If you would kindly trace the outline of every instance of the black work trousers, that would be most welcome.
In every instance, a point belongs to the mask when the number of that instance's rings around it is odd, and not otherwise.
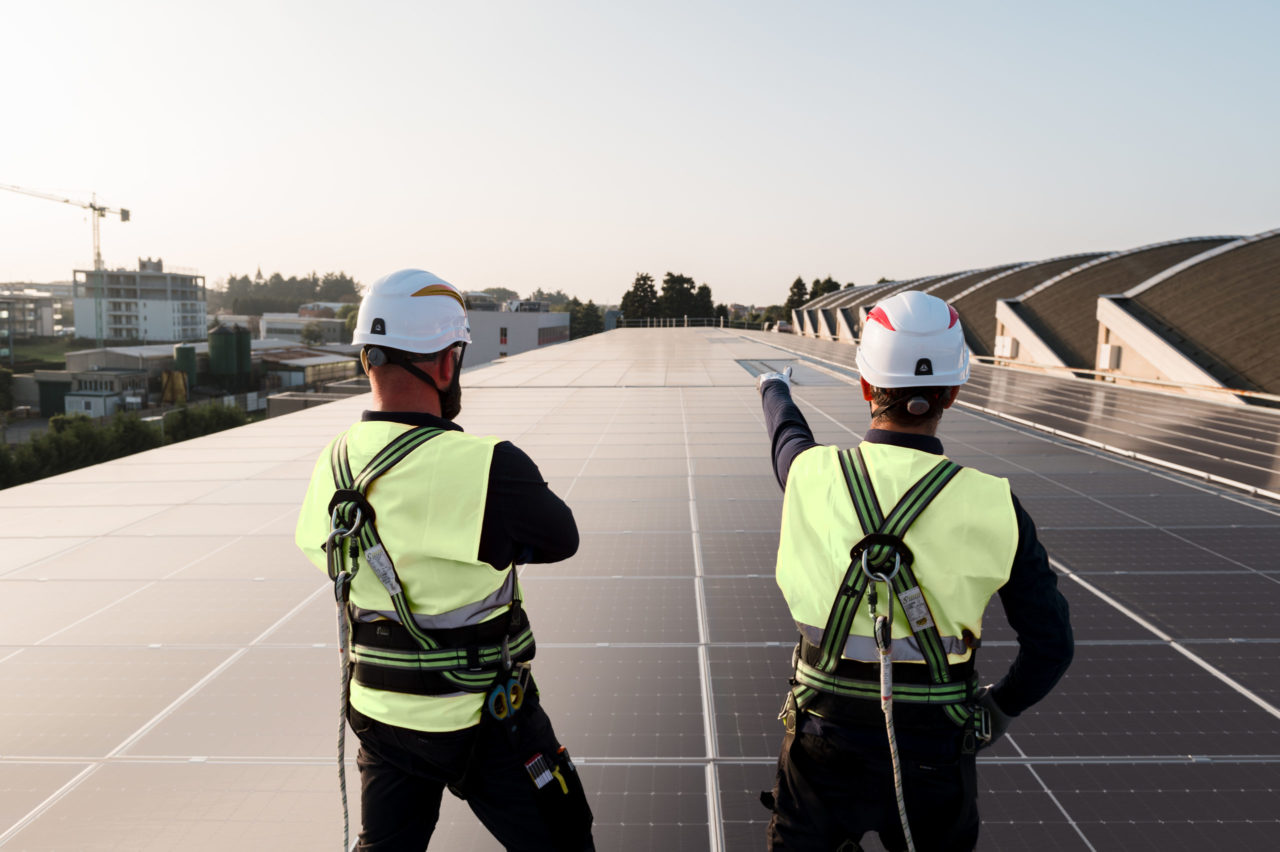
[[[347,718],[361,742],[357,760],[361,778],[362,826],[357,847],[358,852],[424,852],[438,822],[443,791],[448,784],[456,788],[466,778],[462,791],[469,806],[485,827],[506,849],[515,852],[543,852],[552,848],[535,801],[535,786],[499,728],[482,725],[452,732],[423,732],[389,725],[370,718],[351,708]],[[555,755],[558,742],[548,717],[536,700],[527,702],[520,712],[547,756]],[[589,837],[583,852],[593,852],[594,847]]]
[[[848,840],[858,842],[867,831],[877,832],[884,847],[891,852],[907,849],[900,822],[885,729],[849,730],[818,724],[802,715],[798,732],[784,736],[774,792],[775,812],[768,828],[768,849],[774,852],[832,852]],[[962,735],[918,735],[899,730],[897,740],[903,776],[904,799],[915,846],[919,852],[973,850],[979,830],[975,755],[962,753]]]

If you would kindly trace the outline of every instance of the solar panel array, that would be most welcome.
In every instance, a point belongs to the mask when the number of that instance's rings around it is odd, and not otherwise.
[[[0,849],[313,849],[339,846],[340,822],[332,750],[337,708],[333,605],[323,578],[291,546],[296,507],[316,453],[368,403],[360,397],[1,492],[7,561],[0,571]],[[471,432],[500,434],[525,449],[577,515],[583,546],[570,561],[522,568],[522,585],[540,647],[534,671],[556,729],[579,763],[596,814],[596,846],[603,850],[762,849],[766,814],[756,797],[772,783],[794,629],[772,576],[781,503],[752,376],[762,370],[796,366],[796,396],[820,441],[848,446],[867,428],[866,407],[843,372],[768,345],[774,340],[714,330],[622,330],[470,370],[465,374],[462,423]],[[1095,849],[1268,848],[1279,827],[1275,804],[1280,778],[1277,671],[1280,521],[1276,506],[1091,450],[969,410],[954,409],[940,433],[952,459],[1009,478],[1055,560],[1077,632],[1077,660],[1055,694],[1016,722],[1010,736],[979,759],[984,849]],[[463,804],[448,797],[433,849],[496,850]],[[1001,675],[1016,649],[996,602],[987,617],[981,668],[989,680]]]

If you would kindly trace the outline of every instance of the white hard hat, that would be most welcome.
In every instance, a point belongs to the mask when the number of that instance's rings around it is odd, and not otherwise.
[[[943,300],[919,291],[904,291],[880,302],[867,315],[856,357],[857,367],[862,377],[871,385],[878,388],[951,387],[963,384],[969,378],[969,353],[957,312]]]
[[[471,343],[463,295],[457,288],[429,272],[415,269],[405,269],[394,272],[375,281],[360,304],[353,340],[354,344],[379,346],[416,353],[428,354],[438,352],[456,343]]]

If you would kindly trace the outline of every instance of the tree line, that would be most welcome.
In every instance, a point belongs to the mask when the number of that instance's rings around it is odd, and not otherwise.
[[[682,274],[668,272],[664,275],[661,294],[657,289],[653,277],[647,273],[637,273],[631,287],[623,296],[620,303],[620,311],[627,319],[653,319],[695,317],[699,318],[718,317],[728,318],[728,309],[724,304],[717,305],[714,301],[711,288],[706,284],[697,285],[694,279]]]
[[[166,414],[163,429],[143,421],[135,414],[120,414],[102,425],[82,414],[56,415],[50,418],[49,430],[22,443],[0,445],[0,488],[7,488],[173,443],[246,424],[250,418],[242,409],[217,403],[180,408]]]
[[[667,272],[663,280],[660,294],[652,276],[646,273],[637,273],[630,289],[622,297],[620,308],[627,319],[652,319],[692,317],[704,318],[709,317],[728,318],[729,312],[725,304],[715,304],[710,287],[706,283],[696,287],[693,279],[685,275]],[[791,311],[820,296],[841,289],[842,285],[830,276],[814,278],[811,285],[798,276],[792,284],[785,302],[754,311],[746,316],[749,323],[774,322],[788,318]],[[842,286],[853,287],[853,282]]]
[[[853,282],[843,285],[828,276],[821,279],[815,277],[811,285],[807,285],[802,277],[797,277],[791,285],[787,300],[784,305],[788,312],[799,308],[810,301],[831,292],[855,286]]]
[[[267,278],[229,275],[224,290],[211,290],[209,296],[209,308],[211,312],[224,309],[236,314],[260,315],[266,312],[293,313],[300,305],[310,302],[346,302],[334,316],[346,320],[348,333],[353,333],[360,299],[360,284],[344,272],[329,272],[321,276],[314,272],[306,276],[285,278],[278,272]],[[537,288],[525,298],[531,301],[547,302],[553,312],[568,312],[572,339],[604,331],[603,308],[590,299],[585,303],[559,289],[550,292]],[[516,290],[496,286],[481,290],[501,302],[520,299]],[[317,343],[323,341],[323,334],[318,325],[302,329],[302,343]]]
[[[313,271],[308,276],[284,278],[278,271],[268,278],[228,275],[225,290],[212,290],[208,293],[209,311],[226,310],[235,314],[258,315],[269,312],[296,312],[300,305],[317,301],[358,303],[360,296],[360,284],[344,272],[330,272],[320,275]]]

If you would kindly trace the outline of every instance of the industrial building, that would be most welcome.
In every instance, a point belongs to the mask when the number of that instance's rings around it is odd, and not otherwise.
[[[7,341],[56,336],[62,332],[61,299],[46,291],[32,287],[0,286],[0,337]]]
[[[158,401],[165,373],[177,370],[185,373],[184,386],[188,389],[202,387],[213,392],[238,393],[308,387],[362,375],[355,348],[349,345],[329,346],[302,346],[289,340],[254,340],[243,326],[219,326],[203,341],[180,344],[157,344],[107,347],[67,353],[65,370],[38,370],[29,376],[15,376],[14,390],[17,404],[31,405],[44,417],[71,412],[81,412],[100,417],[137,404],[132,398],[142,396],[142,404]],[[102,385],[105,376],[138,375],[147,390],[141,393],[132,386]],[[85,398],[75,395],[81,390],[101,394],[102,404],[84,408]],[[76,377],[85,377],[88,384],[80,386]]]
[[[268,312],[260,317],[260,338],[301,342],[304,329],[311,327],[318,330],[324,343],[350,343],[345,319],[326,318],[308,315]]]
[[[483,293],[466,293],[466,301],[472,341],[466,350],[466,365],[476,365],[570,340],[570,315],[566,312],[552,312],[547,302],[527,300],[515,300],[500,302]]]
[[[0,848],[30,850],[133,848],[218,852],[232,848],[336,849],[343,833],[334,754],[339,677],[333,587],[293,545],[298,507],[318,454],[370,404],[365,394],[0,492],[6,560],[0,570],[0,684],[8,720],[0,729]],[[461,426],[516,442],[574,510],[583,543],[573,559],[521,568],[521,588],[539,645],[534,668],[544,703],[579,768],[595,814],[596,847],[617,852],[730,852],[762,848],[766,820],[758,795],[773,783],[795,628],[773,576],[781,502],[754,383],[757,372],[794,367],[794,395],[821,442],[851,446],[869,425],[847,344],[792,336],[711,329],[622,329],[492,362],[466,371]],[[980,364],[939,433],[951,459],[1008,478],[1047,546],[1076,627],[1076,660],[1058,688],[977,759],[983,850],[1270,848],[1280,828],[1274,793],[1280,783],[1280,713],[1276,691],[1280,469],[1276,413]],[[497,850],[463,803],[447,795],[432,849]],[[987,681],[1000,676],[1018,649],[996,598],[984,618],[978,667]],[[353,827],[359,825],[354,736],[347,736]]]
[[[204,339],[207,325],[205,277],[191,273],[164,270],[163,260],[139,259],[137,270],[75,270],[74,308],[78,336],[114,342],[170,342]]]
[[[1153,384],[1183,394],[1240,403],[1280,395],[1280,371],[1273,353],[1280,349],[1280,330],[1273,321],[1280,313],[1280,229],[1249,236],[1203,236],[1164,242],[1117,251],[1092,252],[840,290],[815,299],[792,312],[796,332],[807,337],[855,343],[866,315],[878,301],[909,288],[926,292],[947,300],[962,318],[971,352],[979,358],[1055,371],[1096,374],[1109,381]]]
[[[107,417],[121,410],[137,410],[148,406],[148,376],[145,370],[121,368],[106,368],[90,371],[69,373],[70,387],[64,396],[63,405],[66,413],[82,414],[95,418]]]

